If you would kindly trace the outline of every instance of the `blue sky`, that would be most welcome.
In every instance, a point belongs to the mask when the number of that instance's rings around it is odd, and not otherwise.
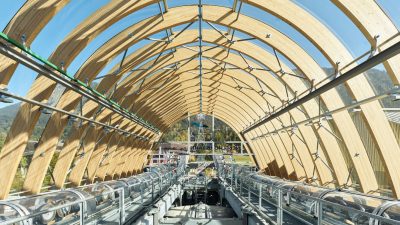
[[[48,57],[61,41],[83,20],[89,16],[102,6],[108,3],[110,0],[71,0],[54,18],[41,32],[31,46],[32,50],[44,57]],[[355,26],[331,3],[327,0],[293,0],[305,8],[331,28],[356,57],[369,49],[369,44]],[[89,56],[100,46],[113,36],[132,24],[158,13],[158,5],[152,5],[123,19],[112,26],[95,39],[81,52],[68,69],[69,73],[74,74]],[[315,47],[300,34],[295,30],[280,20],[253,7],[244,4],[242,9],[242,13],[256,18],[271,25],[280,30],[297,42],[305,49],[323,66],[329,66],[327,62]],[[9,90],[14,93],[24,96],[35,78],[37,74],[23,66],[19,66],[9,85]],[[13,16],[25,2],[21,0],[3,0],[0,10],[0,29],[4,29]],[[400,0],[376,0],[380,5],[392,19],[400,28]],[[196,4],[198,0],[168,0],[169,7],[191,4]],[[203,4],[208,4],[228,6],[232,6],[233,0],[203,0]],[[103,69],[100,75],[106,74],[115,64],[117,64],[122,56],[120,55],[114,59],[110,65]],[[138,48],[148,43],[148,41],[142,41],[129,49],[128,54],[134,51]],[[160,37],[164,34],[156,34],[155,37]],[[173,29],[178,31],[183,26]],[[5,104],[0,104],[0,108],[6,106]],[[197,24],[190,28],[195,29]],[[226,28],[219,27],[221,30]]]

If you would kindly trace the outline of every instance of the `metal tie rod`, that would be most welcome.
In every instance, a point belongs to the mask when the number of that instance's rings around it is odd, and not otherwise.
[[[295,108],[320,95],[325,92],[330,90],[338,85],[343,83],[356,76],[395,56],[400,53],[400,42],[397,43],[388,48],[363,62],[346,72],[342,75],[336,78],[317,89],[311,92],[305,96],[290,104],[286,107],[274,113],[270,116],[264,119],[260,120],[255,124],[243,130],[242,133],[246,133],[282,115]]]
[[[46,61],[39,56],[37,56],[28,49],[24,47],[19,46],[18,43],[10,42],[13,45],[28,53],[28,56],[20,52],[8,45],[0,42],[0,53],[22,64],[35,71],[72,90],[103,106],[120,115],[139,124],[155,133],[159,133],[159,130],[142,119],[136,115],[131,113],[126,109],[109,99],[107,99],[97,94],[97,92],[89,87],[82,86],[80,81],[76,80],[76,84],[72,83],[70,79],[74,80],[74,78],[70,78],[70,76],[60,72],[61,70],[52,64],[47,66],[41,64],[30,57],[37,58],[42,61]],[[2,34],[0,37],[8,41],[8,39],[5,39]],[[57,72],[53,71],[55,70],[62,74],[61,77]],[[54,70],[50,69],[53,68]]]
[[[79,119],[84,120],[90,123],[96,124],[105,128],[113,129],[113,130],[134,136],[136,138],[143,140],[148,140],[148,138],[144,136],[138,135],[134,133],[127,130],[122,129],[115,126],[111,125],[98,121],[82,116],[72,113],[68,111],[51,106],[47,105],[47,104],[30,99],[25,98],[6,91],[4,91],[0,89],[0,94],[11,97],[12,98],[32,104],[51,110],[68,115],[68,116]]]

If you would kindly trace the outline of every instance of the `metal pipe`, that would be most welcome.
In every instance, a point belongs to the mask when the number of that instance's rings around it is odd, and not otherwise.
[[[305,96],[290,104],[278,111],[274,113],[270,116],[257,122],[253,125],[243,130],[242,133],[246,133],[284,114],[293,109],[322,94],[323,93],[332,89],[338,85],[341,84],[358,75],[393,57],[400,53],[400,42],[399,42],[370,58],[338,77],[329,82],[317,89],[316,89]]]
[[[148,140],[148,138],[143,136],[138,135],[130,132],[126,130],[121,129],[98,121],[85,117],[60,109],[57,108],[37,101],[25,98],[14,94],[1,90],[0,89],[0,93],[15,99],[39,106],[43,108],[50,109],[50,110],[65,114],[75,118],[87,121],[105,127],[103,128],[108,128],[113,129],[119,132],[126,133],[128,133],[133,136],[140,139],[147,140]]]
[[[379,95],[374,96],[345,106],[340,108],[329,111],[326,112],[317,116],[295,123],[294,123],[289,126],[284,126],[278,129],[276,129],[267,133],[262,134],[259,136],[253,138],[253,139],[265,137],[265,136],[270,134],[279,132],[283,130],[286,130],[290,128],[297,129],[298,126],[303,124],[308,125],[308,124],[313,125],[313,120],[319,120],[314,123],[319,124],[321,119],[329,120],[332,115],[336,113],[342,112],[342,111],[354,108],[370,102],[382,99],[391,95],[392,94],[398,93],[400,91],[400,87],[396,87],[388,91],[384,92]]]
[[[0,37],[9,43],[26,53],[25,54],[10,46],[3,43],[0,46],[0,53],[20,63],[33,70],[72,90],[105,107],[122,116],[139,124],[155,133],[159,133],[159,130],[147,122],[112,100],[107,98],[96,90],[94,90],[81,81],[71,76],[57,66],[37,55],[29,49],[23,46],[3,33],[0,32]],[[37,59],[45,65],[42,65],[36,61],[33,59]],[[77,82],[73,84],[71,81]]]
[[[200,91],[199,89],[200,109],[200,113],[203,113],[203,107],[202,103],[203,99],[202,92],[202,72],[203,74],[202,67],[202,28],[202,0],[199,0],[198,11],[199,9],[199,83],[200,81],[199,85]]]

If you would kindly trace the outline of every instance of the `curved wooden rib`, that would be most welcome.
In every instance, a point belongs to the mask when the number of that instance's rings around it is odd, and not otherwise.
[[[273,121],[241,137],[247,140],[258,158],[257,163],[268,170],[269,174],[296,179],[308,178],[313,179],[314,169],[308,166],[314,164],[322,185],[332,181],[332,175],[339,186],[346,182],[348,173],[341,149],[333,136],[316,127],[299,129],[299,134],[294,137],[284,134],[255,141],[250,139],[281,126],[278,121]],[[109,134],[104,141],[99,139],[101,135],[101,129],[83,124],[85,132],[77,132],[68,139],[62,153],[63,159],[57,162],[55,173],[59,172],[59,182],[63,183],[68,169],[77,150],[80,139],[84,141],[85,154],[73,169],[69,179],[78,185],[83,177],[83,170],[89,165],[90,173],[89,177],[92,181],[96,174],[101,179],[117,177],[139,169],[141,165],[125,166],[124,156],[140,159],[146,153],[139,147],[136,154],[127,154],[136,142],[131,139]],[[308,54],[294,42],[268,25],[243,15],[236,19],[236,14],[227,8],[215,6],[203,6],[205,20],[232,28],[256,37],[261,41],[272,46],[285,56],[310,79],[320,80],[325,77],[324,73]],[[99,49],[89,58],[78,72],[77,78],[92,80],[102,68],[126,48],[148,36],[159,32],[164,29],[197,20],[197,6],[185,6],[169,9],[163,19],[159,16],[151,17],[128,28],[112,39]],[[243,1],[271,13],[293,26],[309,39],[327,58],[333,64],[339,61],[345,63],[352,61],[352,56],[334,35],[316,19],[292,2],[276,0],[268,1],[245,0]],[[253,93],[245,93],[230,86],[232,82],[215,76],[206,81],[207,86],[203,89],[210,91],[215,102],[206,109],[215,112],[238,132],[251,122],[264,115],[267,101],[277,106],[281,103],[275,98],[264,99]],[[102,31],[123,17],[156,1],[145,1],[131,3],[113,1],[98,11],[93,18],[85,21],[60,45],[52,56],[50,60],[56,64],[63,62],[67,66],[88,43]],[[136,111],[155,122],[165,129],[174,121],[182,117],[185,112],[197,113],[196,102],[190,102],[190,93],[187,89],[197,83],[180,77],[170,84],[179,86],[181,92],[174,95],[167,95],[171,90],[141,95],[133,101],[131,97],[119,96],[124,105],[132,107],[128,101],[135,103],[145,102]],[[6,197],[24,148],[40,115],[39,108],[28,104],[22,104],[5,143],[4,149],[0,154],[0,183],[4,188],[0,189],[0,198]],[[400,177],[395,159],[400,157],[400,149],[388,122],[377,101],[362,106],[364,117],[378,146],[396,197],[400,192]],[[24,188],[35,193],[39,192],[42,181],[60,136],[67,122],[67,117],[58,113],[54,113],[48,123],[33,157]],[[344,112],[334,115],[334,121],[350,155],[359,155],[357,160],[351,159],[359,178],[363,191],[368,192],[377,190],[377,184],[362,141],[348,113]],[[374,32],[381,32],[386,39],[395,33],[393,25],[374,2],[363,5],[360,1],[335,0],[335,2],[361,29],[372,43]],[[279,81],[272,77],[264,78],[258,70],[250,72],[268,84],[268,88],[281,99],[285,99],[285,91],[281,82],[290,87],[290,97],[294,91],[302,91],[306,87],[301,83],[282,75]],[[230,47],[246,54],[274,71],[278,71],[277,65],[271,65],[273,57],[251,44],[235,43]],[[22,28],[21,32],[31,33],[29,44],[45,24],[68,1],[49,1],[44,10],[48,14],[39,14],[45,23],[33,28],[23,27],[9,23],[10,29]],[[55,86],[54,82],[40,76],[35,82],[28,94],[28,98],[43,101],[48,99]],[[168,45],[156,43],[141,50],[147,54],[131,56],[142,62],[158,51],[185,43],[193,42],[197,38],[194,31]],[[374,94],[365,77],[359,76],[347,82],[349,91],[358,101]],[[304,105],[307,116],[294,110],[287,115],[280,118],[287,125],[291,115],[298,120],[317,115],[319,110],[315,102],[311,101]],[[61,98],[57,107],[73,111],[81,96],[68,90]],[[333,90],[323,94],[321,98],[328,109],[335,109],[344,105],[337,92]],[[243,69],[247,66],[233,53],[224,59],[220,52],[210,51],[210,58],[226,61]],[[157,138],[149,132],[134,124],[115,115],[113,121],[134,132],[140,132],[152,138]],[[398,84],[400,56],[389,60],[385,65],[394,82]],[[23,21],[28,19],[39,3],[33,2],[25,4],[13,21]],[[0,58],[4,66],[0,67],[0,71],[7,71],[0,84],[7,84],[16,66],[15,63]],[[184,56],[178,54],[194,55],[187,50],[180,50],[172,56],[166,56],[157,64],[166,65],[182,60]],[[233,117],[224,107],[233,107],[238,98],[228,93],[234,93],[244,99],[246,108],[239,111],[233,109]],[[103,79],[98,89],[104,91],[113,86],[124,73],[120,73],[114,78]],[[291,146],[287,143],[292,143],[300,153],[301,162],[308,168],[300,168],[296,161],[289,157]],[[93,116],[98,105],[90,101],[85,107],[85,116]],[[376,29],[365,16],[368,11],[373,15],[373,20],[383,24],[382,29]],[[210,43],[224,45],[222,38],[210,31]],[[240,80],[256,90],[258,85],[247,77],[241,76]],[[106,121],[112,116],[110,111],[105,110],[100,113],[100,121]],[[97,169],[105,150],[110,151],[111,157]],[[311,155],[319,143],[322,157],[313,159]],[[326,160],[333,170],[333,175],[328,170],[320,160]],[[130,78],[125,80],[123,84],[127,85],[138,81]],[[176,106],[182,104],[187,106],[185,110],[175,110]],[[195,62],[186,65],[191,70],[195,69]],[[153,103],[147,103],[147,99],[159,99]],[[365,12],[358,12],[359,7],[364,7]],[[272,38],[265,38],[266,33],[272,34]],[[162,83],[152,78],[153,84]],[[330,125],[324,121],[326,127],[330,131]],[[117,90],[125,90],[130,88],[124,87]],[[123,69],[135,66],[130,64]],[[283,65],[285,72],[290,70]],[[213,68],[209,61],[207,67]],[[361,164],[367,162],[366,166]]]
[[[304,10],[292,2],[287,0],[282,1],[278,0],[266,1],[244,0],[248,3],[272,13],[291,25],[308,38],[326,57],[334,67],[336,62],[340,62],[345,65],[353,60],[353,58],[350,53],[340,41],[330,32],[328,28],[315,18],[310,15]],[[371,132],[375,138],[385,165],[386,170],[391,180],[391,184],[395,195],[400,194],[400,172],[396,165],[397,163],[394,159],[400,157],[400,149],[389,123],[386,118],[381,108],[380,104],[376,101],[361,106],[363,114]],[[384,40],[398,32],[394,25],[381,10],[376,2],[370,1],[334,0],[340,9],[347,14],[364,33],[373,44],[374,35],[384,35]],[[347,82],[348,89],[357,100],[361,100],[369,97],[375,95],[373,90],[367,81],[365,76],[358,76]],[[399,70],[400,56],[393,58],[385,64],[389,73],[398,85],[399,73],[395,77],[392,68]],[[362,143],[360,142],[355,145],[348,148],[349,151],[356,150]],[[353,140],[351,134],[343,135],[343,139],[349,139],[350,144]],[[369,178],[363,173],[361,173],[360,180]],[[349,155],[354,156],[356,153]]]
[[[27,1],[15,15],[4,30],[3,32],[13,39],[23,41],[23,38],[25,38],[25,45],[29,47],[39,33],[47,24],[65,5],[69,3],[69,0],[49,0],[47,1],[34,0],[30,1]],[[3,55],[0,55],[0,88],[5,88],[8,84],[10,80],[18,65],[18,63],[14,61]]]

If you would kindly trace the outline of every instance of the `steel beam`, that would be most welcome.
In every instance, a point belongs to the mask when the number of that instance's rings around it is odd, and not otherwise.
[[[316,89],[298,100],[293,102],[282,108],[278,111],[265,118],[260,120],[254,124],[243,130],[242,133],[246,133],[286,113],[295,108],[300,106],[310,100],[330,90],[354,77],[393,57],[400,53],[400,41],[390,47],[366,60],[343,74],[322,86]]]
[[[128,110],[122,107],[115,102],[107,98],[101,94],[87,86],[80,81],[70,76],[53,64],[47,62],[43,59],[35,54],[30,50],[22,46],[17,43],[10,42],[15,46],[27,53],[28,55],[23,54],[9,45],[3,44],[5,43],[0,43],[0,53],[22,64],[31,69],[68,88],[107,108],[123,117],[133,121],[146,128],[153,132],[158,134],[159,130],[134,114],[129,112]],[[29,57],[31,56],[35,58],[46,64],[44,65]],[[6,40],[7,36],[0,32],[0,37]],[[71,80],[77,82],[72,84]]]
[[[143,140],[149,140],[147,137],[139,135],[136,134],[123,129],[100,122],[86,117],[69,112],[52,106],[47,105],[47,104],[30,99],[25,98],[12,93],[6,91],[0,90],[0,94],[31,104],[39,106],[42,108],[48,109],[54,111],[68,115],[71,117],[86,121],[93,124],[96,124],[103,127],[104,128],[112,129],[114,130],[122,133],[131,135],[136,138]]]

